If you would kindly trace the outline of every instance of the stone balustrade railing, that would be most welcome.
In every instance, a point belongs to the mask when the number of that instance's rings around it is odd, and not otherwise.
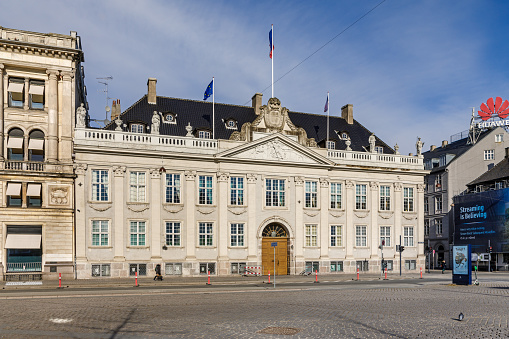
[[[362,152],[335,150],[329,150],[327,153],[327,157],[331,160],[341,164],[350,164],[359,166],[403,168],[406,168],[416,170],[424,170],[423,160],[423,156],[410,156],[391,154],[385,154]]]

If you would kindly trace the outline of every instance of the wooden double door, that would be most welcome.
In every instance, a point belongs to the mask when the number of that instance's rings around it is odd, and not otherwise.
[[[279,237],[263,237],[262,240],[262,255],[263,275],[267,275],[270,269],[270,274],[274,276],[274,266],[275,268],[275,275],[288,275],[288,239]],[[270,245],[273,243],[277,243],[277,246],[273,247]]]

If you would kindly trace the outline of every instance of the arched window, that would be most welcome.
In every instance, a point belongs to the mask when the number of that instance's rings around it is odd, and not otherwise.
[[[44,133],[39,130],[34,130],[30,132],[29,137],[28,149],[29,161],[42,162],[44,161]]]
[[[8,136],[7,149],[8,147],[8,153],[7,155],[9,160],[22,161],[24,160],[24,147],[23,143],[24,139],[24,134],[22,130],[18,128],[14,128],[9,131]]]

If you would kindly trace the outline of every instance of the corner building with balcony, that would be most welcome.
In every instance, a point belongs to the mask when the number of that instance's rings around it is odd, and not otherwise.
[[[72,153],[72,142],[75,110],[77,104],[86,102],[81,65],[83,55],[79,36],[74,31],[67,35],[38,33],[0,27],[0,223],[0,274],[4,280],[27,280],[58,277],[59,272],[66,278],[74,277],[74,231],[73,194],[74,180]]]
[[[102,277],[120,277],[152,275],[157,264],[161,264],[163,274],[193,276],[204,274],[226,275],[258,272],[285,275],[317,270],[322,273],[334,273],[362,271],[380,272],[382,255],[390,270],[399,268],[399,253],[395,251],[401,240],[406,249],[402,252],[403,270],[416,272],[424,265],[423,222],[424,171],[422,156],[402,156],[353,119],[353,105],[344,105],[340,117],[330,117],[329,143],[327,148],[327,116],[294,112],[283,107],[277,98],[271,98],[263,106],[261,93],[254,94],[251,107],[215,103],[206,102],[156,96],[156,79],[149,78],[148,93],[117,117],[103,129],[92,129],[79,122],[75,129],[77,236],[77,272],[79,278]],[[385,246],[378,248],[383,239]]]

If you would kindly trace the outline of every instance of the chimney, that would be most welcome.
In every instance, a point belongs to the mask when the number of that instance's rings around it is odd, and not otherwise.
[[[448,145],[448,141],[447,140],[443,140],[442,143],[442,148],[446,147]]]
[[[148,95],[147,93],[148,103],[151,104],[156,104],[156,87],[157,79],[155,78],[148,78],[147,84],[148,88]]]
[[[117,100],[113,100],[111,111],[111,119],[112,121],[118,117],[121,113],[120,101],[118,98]]]
[[[505,158],[508,159],[509,159],[509,147],[505,148]]]
[[[341,117],[349,124],[353,124],[353,105],[351,104],[347,104],[341,108]]]
[[[431,145],[430,147],[430,151],[434,151],[436,149],[436,145]]]
[[[256,115],[259,115],[260,113],[260,108],[262,105],[262,93],[255,93],[252,98],[252,106]]]

